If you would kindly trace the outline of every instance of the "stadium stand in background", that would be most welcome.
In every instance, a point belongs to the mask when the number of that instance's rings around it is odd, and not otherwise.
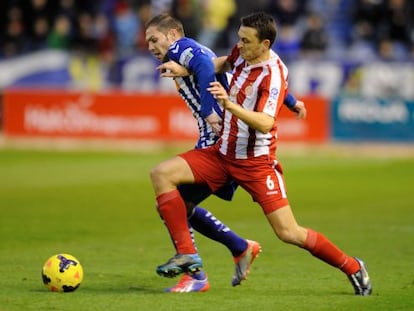
[[[158,62],[148,53],[143,27],[152,15],[167,11],[182,21],[189,37],[194,38],[215,50],[218,55],[226,55],[237,41],[237,33],[240,17],[261,9],[274,16],[278,25],[278,37],[274,48],[289,66],[289,90],[298,97],[319,96],[328,102],[328,122],[334,137],[353,136],[369,133],[368,138],[382,132],[387,134],[379,137],[414,140],[414,1],[407,0],[176,0],[1,0],[0,5],[0,93],[17,88],[75,90],[80,91],[122,91],[152,94],[175,93],[175,85],[167,79],[161,79],[154,72]],[[370,132],[363,127],[379,122],[387,126],[381,131],[375,128]],[[388,128],[389,124],[404,125],[396,132]],[[335,127],[342,122],[344,131]],[[358,122],[364,122],[362,128]],[[349,122],[356,123],[350,127]]]
[[[274,48],[291,67],[291,84],[297,94],[317,92],[329,97],[337,93],[339,85],[353,91],[362,78],[359,65],[377,62],[414,62],[414,3],[407,0],[340,0],[336,1],[320,0],[260,0],[254,1],[232,0],[35,0],[6,0],[0,2],[0,63],[42,51],[52,51],[70,54],[69,74],[73,85],[95,90],[109,87],[134,88],[136,84],[130,76],[148,75],[150,70],[137,69],[133,64],[127,70],[123,65],[136,57],[147,56],[143,25],[154,13],[169,12],[183,22],[188,36],[196,39],[221,54],[226,54],[237,39],[237,29],[240,17],[256,10],[264,10],[272,14],[278,22],[279,30],[277,42]],[[317,69],[310,73],[309,63],[322,62],[322,75]],[[4,76],[2,84],[0,76],[0,88],[12,85],[16,80]],[[300,72],[302,77],[312,76],[312,83],[295,80],[296,72]],[[408,92],[403,88],[396,90],[404,95]],[[392,86],[386,88],[387,92],[394,91]],[[52,79],[54,84],[60,79]],[[60,77],[64,82],[66,77]]]
[[[235,30],[241,16],[256,10],[265,10],[275,17],[279,25],[278,43],[275,47],[281,55],[288,59],[295,59],[317,54],[324,57],[355,58],[379,58],[389,60],[412,60],[414,51],[414,5],[412,1],[404,0],[340,0],[336,1],[320,0],[259,0],[254,2],[238,0],[115,0],[3,0],[0,5],[1,58],[5,59],[43,49],[80,50],[97,53],[116,52],[116,56],[120,57],[146,49],[143,34],[143,25],[151,15],[163,12],[168,12],[182,20],[187,30],[187,36],[200,40],[215,50],[220,49],[226,50],[236,41]]]

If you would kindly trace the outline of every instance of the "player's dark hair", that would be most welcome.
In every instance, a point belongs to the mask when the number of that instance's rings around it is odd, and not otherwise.
[[[241,18],[241,26],[248,27],[256,29],[258,38],[261,41],[268,39],[270,42],[270,46],[272,46],[276,39],[277,33],[275,19],[274,21],[273,17],[263,12],[256,12],[249,15],[245,16]]]
[[[165,14],[160,14],[155,16],[148,21],[145,26],[145,28],[147,28],[151,26],[157,27],[158,28],[160,32],[166,33],[171,29],[175,29],[180,35],[184,36],[184,30],[183,25],[180,21],[173,17],[168,14],[163,13]]]

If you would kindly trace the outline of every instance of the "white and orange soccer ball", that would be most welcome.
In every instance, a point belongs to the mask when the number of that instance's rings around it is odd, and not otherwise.
[[[73,256],[69,254],[57,254],[50,257],[45,263],[42,269],[42,279],[44,284],[50,291],[59,292],[72,292],[76,290],[80,285],[83,279],[83,270],[82,266],[79,261]]]

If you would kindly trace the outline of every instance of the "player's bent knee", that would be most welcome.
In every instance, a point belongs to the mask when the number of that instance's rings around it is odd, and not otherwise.
[[[159,164],[153,168],[152,169],[150,173],[151,174],[151,178],[166,178],[172,170],[171,166],[168,162],[164,162]]]
[[[291,244],[297,245],[301,245],[300,237],[298,235],[296,230],[292,230],[288,228],[283,228],[285,229],[277,230],[276,234],[280,240],[286,243]]]
[[[150,177],[153,185],[162,185],[168,183],[168,170],[166,170],[162,165],[158,165],[152,169],[150,173]]]
[[[156,181],[160,178],[160,172],[158,168],[158,166],[153,168],[152,168],[150,172],[150,177],[153,183],[153,184],[157,182]]]

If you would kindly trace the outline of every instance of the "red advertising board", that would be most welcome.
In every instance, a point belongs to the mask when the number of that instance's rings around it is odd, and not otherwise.
[[[97,93],[69,92],[70,91],[8,90],[4,93],[3,102],[3,128],[5,136],[94,138],[121,138],[163,140],[167,141],[178,140],[196,140],[198,131],[196,124],[189,110],[181,98],[177,95],[131,93],[119,92]],[[278,121],[279,139],[290,141],[314,141],[319,142],[327,139],[329,132],[327,100],[319,98],[303,98],[308,109],[308,120],[297,120],[289,110],[284,108]]]
[[[308,96],[300,98],[305,103],[307,110],[307,116],[306,120],[298,120],[286,107],[282,107],[281,114],[278,119],[278,140],[297,142],[326,142],[330,137],[330,126],[331,128],[330,120],[329,103],[327,99],[315,96]]]
[[[112,92],[108,93],[90,93],[51,91],[31,91],[9,90],[4,93],[4,123],[3,127],[5,135],[12,136],[95,138],[122,138],[172,140],[193,139],[197,137],[198,130],[191,114],[180,97],[172,95],[146,94],[133,94]]]

